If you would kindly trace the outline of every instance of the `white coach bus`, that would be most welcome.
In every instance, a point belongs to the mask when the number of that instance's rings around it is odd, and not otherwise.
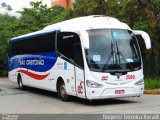
[[[149,35],[146,32],[142,31],[131,30],[127,24],[121,22],[115,18],[98,15],[95,16],[88,16],[76,18],[51,25],[47,26],[42,30],[13,38],[12,38],[9,44],[9,79],[14,82],[17,82],[21,89],[25,86],[29,86],[48,90],[57,92],[60,98],[64,101],[68,100],[70,96],[75,96],[89,100],[122,97],[137,97],[142,95],[144,90],[144,83],[143,66],[141,54],[136,35],[141,35],[144,40],[147,49],[151,48],[151,43]]]

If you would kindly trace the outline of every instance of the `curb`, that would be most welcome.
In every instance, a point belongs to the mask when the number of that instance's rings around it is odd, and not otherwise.
[[[160,95],[160,90],[144,90],[144,94],[149,94],[156,95]]]

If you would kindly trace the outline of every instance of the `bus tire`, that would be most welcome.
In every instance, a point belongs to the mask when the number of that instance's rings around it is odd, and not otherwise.
[[[58,97],[63,101],[68,101],[69,100],[69,96],[66,91],[66,87],[64,81],[63,80],[59,80],[57,85],[57,89]]]
[[[21,75],[19,73],[17,81],[19,89],[24,90],[24,85],[23,84]]]

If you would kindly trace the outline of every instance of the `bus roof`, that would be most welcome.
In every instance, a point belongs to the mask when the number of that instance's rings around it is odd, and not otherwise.
[[[10,39],[14,41],[17,40],[22,39],[43,34],[54,31],[66,31],[75,32],[80,33],[78,32],[83,31],[91,29],[103,29],[107,28],[120,29],[125,29],[130,30],[130,27],[126,24],[122,22],[121,22],[117,19],[112,17],[100,15],[94,15],[90,16],[87,16],[75,18],[61,22],[54,24],[50,25],[46,27],[42,30],[34,32],[20,36]]]
[[[59,29],[61,31],[66,31],[71,30],[76,31],[77,29],[77,31],[93,29],[108,28],[126,29],[130,29],[130,27],[126,24],[121,22],[117,19],[112,17],[99,15],[94,15],[90,16],[87,16],[75,18],[68,20],[58,23],[51,25],[48,26],[43,29],[43,30],[47,31],[55,29]]]
[[[75,18],[61,22],[51,25],[48,26],[43,29],[43,30],[48,31],[55,29],[59,29],[61,31],[77,31],[93,29],[109,28],[124,29],[129,29],[130,31],[130,27],[126,24],[122,22],[121,22],[117,19],[112,17],[100,15],[93,15],[91,16],[87,16]]]

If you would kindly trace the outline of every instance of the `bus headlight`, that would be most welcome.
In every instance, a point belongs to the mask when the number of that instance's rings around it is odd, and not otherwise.
[[[134,84],[138,86],[139,85],[143,85],[144,83],[144,79],[141,79]]]
[[[90,81],[92,80],[87,80],[86,82],[88,87],[95,88],[99,88],[103,87],[103,85],[96,82]]]

